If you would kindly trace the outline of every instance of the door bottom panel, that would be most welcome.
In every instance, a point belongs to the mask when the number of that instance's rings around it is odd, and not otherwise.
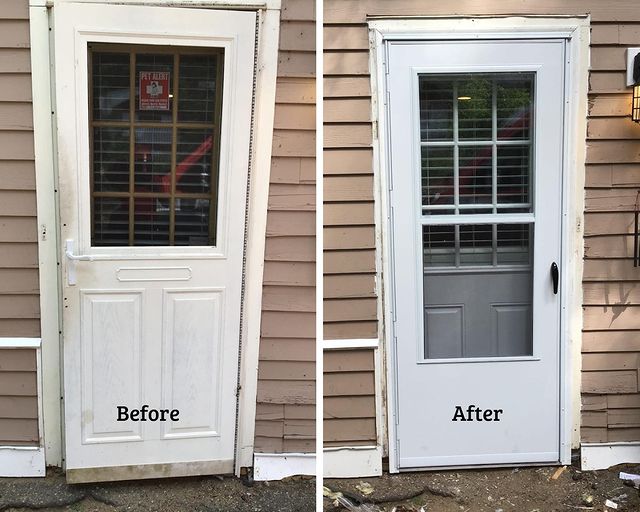
[[[401,470],[414,470],[420,468],[442,469],[444,467],[454,467],[459,468],[465,466],[479,467],[477,466],[512,465],[520,464],[524,465],[539,464],[559,464],[558,451],[552,452],[523,453],[505,454],[489,454],[450,456],[418,457],[405,457],[399,459],[399,466]]]
[[[208,475],[233,474],[234,468],[234,462],[232,458],[225,460],[199,461],[176,463],[148,464],[117,466],[70,469],[66,470],[66,481],[72,484],[98,482],[131,480]]]

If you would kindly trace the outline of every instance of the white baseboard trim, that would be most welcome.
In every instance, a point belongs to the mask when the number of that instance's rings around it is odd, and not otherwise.
[[[324,477],[329,478],[349,478],[379,476],[382,474],[382,450],[380,446],[357,446],[351,447],[325,448],[323,456],[323,468]]]
[[[379,341],[376,337],[375,339],[351,339],[329,340],[323,340],[323,350],[341,350],[364,349],[377,349],[379,346]]]
[[[18,338],[0,337],[0,349],[18,349],[29,348],[36,349],[41,347],[41,338]]]
[[[297,475],[315,475],[316,469],[316,457],[314,453],[254,453],[254,459],[253,474],[254,480],[258,481],[279,480],[286,477]]]
[[[45,477],[45,462],[44,447],[6,446],[0,446],[0,477]]]
[[[581,466],[582,470],[594,470],[605,469],[618,464],[627,463],[631,463],[635,464],[640,463],[640,442],[617,442],[615,443],[583,443],[581,446]]]

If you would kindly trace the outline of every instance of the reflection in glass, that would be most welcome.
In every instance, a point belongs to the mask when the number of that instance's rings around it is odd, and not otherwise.
[[[103,53],[93,52],[92,57],[92,81],[93,119],[98,120],[126,121],[129,117],[129,108],[130,76],[129,72],[130,56],[126,53]]]
[[[169,223],[170,201],[168,198],[162,198],[144,197],[134,199],[134,244],[140,246],[145,246],[168,245],[169,237]]]
[[[171,193],[171,158],[172,132],[171,128],[135,128],[135,178],[136,192],[152,192]]]
[[[96,197],[93,201],[93,245],[98,246],[112,246],[127,245],[129,237],[129,198],[108,198]]]
[[[453,139],[453,110],[454,94],[453,81],[450,79],[441,79],[437,77],[421,77],[419,89],[421,141],[441,141]]]
[[[95,191],[106,192],[129,191],[129,128],[121,128],[95,127],[93,133],[93,187]]]
[[[460,140],[492,140],[492,134],[493,80],[481,76],[467,79],[461,79],[457,84],[458,130],[458,136]]]
[[[209,238],[208,228],[209,224],[209,215],[210,201],[206,199],[194,199],[178,198],[176,203],[175,236],[175,244],[192,246],[207,245]]]
[[[459,148],[459,200],[460,204],[492,204],[492,146],[464,146]]]
[[[212,123],[213,119],[216,95],[216,88],[217,58],[209,55],[183,55],[180,60],[179,71],[179,79],[178,122],[193,122]]]
[[[454,176],[453,161],[453,148],[450,147],[428,146],[422,148],[422,198],[423,206],[438,205],[454,205],[454,195],[453,180]]]
[[[176,189],[181,192],[206,193],[210,191],[213,140],[212,130],[202,129],[183,129],[178,131],[176,178]]]

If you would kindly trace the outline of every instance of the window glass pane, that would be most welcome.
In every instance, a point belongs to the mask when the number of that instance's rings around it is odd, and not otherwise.
[[[460,251],[460,266],[483,266],[492,265],[493,261],[493,225],[459,225]]]
[[[172,122],[174,66],[174,56],[162,54],[155,55],[147,54],[136,54],[136,100],[135,119],[139,121]]]
[[[497,138],[503,140],[530,140],[530,129],[533,107],[534,73],[515,73],[496,78],[497,100]]]
[[[129,190],[130,165],[129,160],[129,128],[122,128],[95,127],[93,131],[93,185],[94,191],[103,192],[120,192]]]
[[[529,194],[530,164],[530,146],[510,145],[508,146],[498,146],[497,155],[497,199],[498,203],[509,203],[513,204],[530,202]]]
[[[208,244],[209,236],[208,232],[210,208],[210,201],[206,199],[198,199],[176,198],[176,205],[175,234],[175,245],[188,245],[195,246]]]
[[[168,245],[169,239],[169,223],[170,201],[168,198],[139,197],[134,199],[134,244],[143,246],[146,245]]]
[[[112,120],[125,121],[129,119],[130,69],[130,57],[128,53],[101,53],[93,52],[92,57],[92,74],[93,78],[92,97],[93,119],[98,120]]]
[[[531,264],[531,252],[530,243],[533,226],[529,224],[497,224],[497,265],[527,265]]]
[[[98,246],[119,246],[128,245],[129,235],[129,198],[110,198],[96,197],[93,201],[93,245]]]
[[[455,234],[455,227],[450,225],[440,226],[431,226],[427,225],[423,227],[423,241],[424,267],[451,267],[456,265]]]
[[[458,136],[460,140],[481,140],[488,141],[492,140],[492,120],[493,80],[480,76],[475,77],[471,74],[470,78],[462,79],[457,82],[458,128]]]
[[[217,57],[204,55],[184,55],[180,57],[179,73],[178,120],[182,122],[193,122],[212,123],[214,119],[214,110],[216,95],[216,89]]]
[[[533,124],[535,72],[517,73],[477,73],[419,76],[420,140],[422,155],[423,214],[455,214],[531,212],[530,184],[532,171]],[[443,205],[452,205],[454,209],[443,209]]]
[[[92,180],[92,245],[174,245],[209,246],[216,244],[219,148],[222,99],[224,54],[218,49],[167,47],[149,50],[149,46],[96,44],[90,46],[91,60],[90,84],[92,117],[90,115]],[[135,90],[135,103],[131,104],[128,97],[133,83]],[[174,84],[177,84],[177,101],[173,102]]]
[[[432,141],[453,140],[453,81],[450,79],[442,79],[438,77],[426,76],[420,76],[419,81],[420,119],[421,141]]]
[[[492,146],[463,146],[459,148],[459,200],[460,204],[492,204]]]
[[[176,189],[180,192],[205,193],[210,192],[213,139],[213,131],[206,129],[183,129],[178,131],[176,178]]]
[[[445,205],[454,205],[454,188],[453,147],[422,147],[422,206]]]
[[[171,156],[172,132],[171,128],[135,128],[135,192],[150,192],[171,193]]]

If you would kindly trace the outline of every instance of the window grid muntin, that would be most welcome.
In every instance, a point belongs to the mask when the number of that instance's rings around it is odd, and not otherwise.
[[[165,246],[173,246],[175,241],[175,225],[176,221],[175,198],[209,199],[209,246],[215,246],[217,242],[217,220],[221,129],[223,88],[224,84],[224,49],[215,47],[206,48],[192,47],[164,47],[160,46],[112,43],[88,43],[88,69],[89,137],[90,159],[89,165],[90,183],[91,239],[93,247],[95,239],[95,198],[110,199],[118,199],[124,196],[119,192],[95,192],[94,187],[94,167],[93,132],[96,127],[129,128],[129,192],[123,193],[129,198],[128,221],[128,246],[135,246],[135,199],[145,197],[170,198],[169,225],[169,241]],[[179,54],[190,55],[203,54],[216,57],[215,96],[213,123],[179,122],[177,118],[179,105],[178,89],[180,76],[179,63]],[[93,89],[93,53],[129,53],[129,121],[94,120]],[[136,58],[137,54],[168,54],[173,56],[174,75],[171,79],[171,93],[174,97],[170,99],[172,123],[136,120],[135,116],[137,105],[136,88],[137,84]],[[137,128],[172,128],[172,136],[171,193],[135,192],[135,136]],[[176,150],[178,129],[213,129],[213,140],[211,156],[210,194],[176,193]]]
[[[451,210],[453,215],[459,215],[466,207],[460,204],[460,162],[459,147],[464,146],[492,146],[492,202],[490,206],[493,213],[499,213],[498,209],[511,208],[522,208],[524,204],[533,212],[533,156],[532,152],[534,137],[534,120],[535,90],[536,72],[515,73],[530,78],[530,114],[528,130],[528,135],[526,139],[500,139],[498,135],[498,114],[497,79],[515,74],[507,72],[505,73],[475,73],[481,77],[490,77],[492,84],[492,140],[460,140],[459,131],[459,102],[458,98],[459,82],[463,77],[468,77],[474,73],[445,75],[453,81],[452,92],[452,140],[422,140],[422,128],[418,130],[419,147],[453,147],[453,173],[454,205],[429,205],[423,204],[425,198],[421,196],[422,216],[428,215],[438,210]],[[498,203],[498,171],[497,166],[498,152],[498,146],[529,146],[528,171],[529,169],[528,190],[529,203],[520,203],[516,207],[514,203]],[[435,75],[423,74],[418,74],[418,81],[422,77],[432,77]],[[421,191],[423,187],[422,169],[421,165]],[[471,208],[477,208],[481,205],[472,204]],[[422,115],[422,109],[420,105],[418,110]],[[422,161],[422,153],[419,160]],[[420,94],[418,100],[420,104]]]
[[[452,112],[453,116],[452,131],[452,141],[443,140],[427,141],[422,140],[421,123],[418,132],[419,147],[453,147],[453,172],[454,204],[425,205],[422,193],[420,202],[422,211],[420,236],[422,240],[424,272],[434,273],[456,269],[472,270],[474,265],[461,265],[461,246],[460,227],[474,225],[492,225],[492,265],[476,265],[480,269],[532,268],[533,262],[534,220],[533,209],[533,170],[534,164],[532,152],[534,138],[535,72],[521,74],[531,76],[530,114],[527,139],[502,139],[498,138],[497,93],[497,77],[512,73],[491,73],[492,85],[492,140],[460,140],[459,133],[458,82],[460,75],[448,75],[454,80],[452,90]],[[460,147],[487,146],[492,146],[492,204],[460,203]],[[524,203],[498,203],[498,146],[529,146],[527,194],[531,201]],[[498,259],[499,250],[497,229],[498,224],[518,224],[529,225],[527,242],[528,246],[528,264],[499,264]],[[425,226],[450,226],[454,228],[454,265],[426,265],[430,249],[425,248],[424,231]],[[422,152],[420,157],[420,191],[424,189],[422,173]],[[492,210],[488,213],[465,213],[464,210],[478,210],[480,209]],[[508,213],[501,210],[524,210],[529,210],[525,213]],[[436,249],[433,254],[446,251],[448,249]],[[443,215],[432,215],[449,211]],[[486,77],[487,73],[477,73]],[[423,113],[420,106],[418,112]]]

